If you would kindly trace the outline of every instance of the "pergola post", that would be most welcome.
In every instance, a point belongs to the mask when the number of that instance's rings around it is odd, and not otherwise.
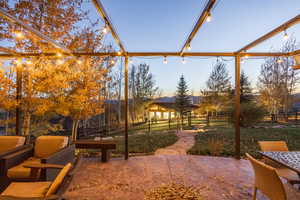
[[[236,55],[235,58],[235,148],[236,158],[239,159],[240,159],[240,58],[242,58],[238,55]]]
[[[21,101],[22,95],[22,66],[19,64],[18,63],[16,70],[16,99],[17,103],[16,110],[16,124],[15,129],[16,133],[14,134],[18,135],[21,135],[21,112],[20,105],[19,105]]]
[[[124,72],[125,82],[124,86],[125,100],[125,160],[128,160],[129,156],[128,149],[128,58],[129,57],[125,56],[125,68]]]

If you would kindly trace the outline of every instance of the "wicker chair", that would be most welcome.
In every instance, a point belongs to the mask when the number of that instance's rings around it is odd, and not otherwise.
[[[292,184],[298,184],[300,183],[300,179],[299,175],[295,172],[270,160],[265,158],[264,157],[264,162],[269,165],[270,165],[275,168],[279,176],[284,178]],[[289,151],[288,148],[288,147],[285,141],[258,141],[261,151],[266,151],[264,152],[271,151]]]
[[[68,145],[68,137],[60,136],[41,136],[36,139],[34,146],[30,146],[22,150],[8,155],[1,158],[1,164],[3,167],[1,177],[8,177],[10,181],[30,181],[38,179],[43,180],[53,180],[58,174],[59,170],[55,169],[42,169],[37,173],[32,173],[30,168],[23,167],[24,165],[35,164],[56,164],[65,165],[66,163],[73,162],[75,157],[75,145]]]
[[[257,192],[257,190],[259,190],[271,200],[298,200],[300,199],[300,195],[289,183],[285,184],[282,183],[275,168],[274,168],[263,163],[253,158],[253,157],[246,153],[246,155],[250,161],[254,170],[255,176],[253,199],[254,200],[256,200]]]
[[[53,200],[62,199],[62,195],[66,190],[70,182],[73,175],[72,172],[73,171],[71,162],[64,166],[63,165],[43,164],[30,164],[25,166],[33,169],[42,168],[54,168],[61,169],[54,181],[32,182],[13,182],[2,192],[0,196],[0,200],[19,200],[23,199],[32,200]]]

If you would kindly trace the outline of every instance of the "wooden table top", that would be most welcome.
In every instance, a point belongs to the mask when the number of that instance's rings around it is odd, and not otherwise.
[[[281,152],[276,151],[272,152],[259,152],[262,156],[266,157],[296,172],[299,174],[300,174],[300,151],[295,151]]]
[[[112,140],[89,140],[83,139],[85,140],[80,140],[74,141],[76,148],[80,148],[101,149],[115,149],[116,147],[116,141]]]

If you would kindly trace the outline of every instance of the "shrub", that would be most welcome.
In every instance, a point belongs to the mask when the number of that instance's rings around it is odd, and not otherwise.
[[[241,112],[240,125],[240,126],[245,127],[250,127],[263,120],[264,116],[266,112],[264,108],[262,106],[258,106],[256,103],[250,102],[246,102],[248,103],[241,103],[240,112]],[[230,116],[229,121],[234,124],[235,122],[235,107],[233,107],[228,110],[228,111],[230,114]]]

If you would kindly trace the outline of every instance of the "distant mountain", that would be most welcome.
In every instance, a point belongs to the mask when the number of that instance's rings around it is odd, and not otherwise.
[[[163,97],[157,98],[153,101],[157,102],[172,103],[176,102],[175,101],[175,96],[170,96],[172,97]],[[192,96],[190,97],[191,99],[192,104],[199,104],[201,100],[201,97],[199,96]]]

